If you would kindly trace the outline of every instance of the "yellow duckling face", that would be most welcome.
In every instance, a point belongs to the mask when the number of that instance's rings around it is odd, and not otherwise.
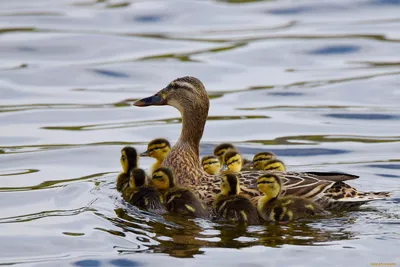
[[[154,158],[161,162],[162,162],[167,155],[171,149],[170,143],[165,139],[160,139],[155,139],[148,143],[147,151],[146,151],[140,154],[140,156],[149,156]]]
[[[175,186],[175,182],[173,173],[170,169],[165,167],[161,167],[153,172],[152,177],[150,184],[158,189],[167,189]]]
[[[221,167],[220,163],[217,157],[215,156],[206,156],[202,158],[201,162],[204,172],[205,170],[208,174],[215,175],[219,174]]]
[[[155,105],[168,105],[172,106],[176,108],[182,113],[184,110],[189,109],[195,110],[200,113],[208,112],[209,106],[209,99],[207,93],[203,84],[200,80],[194,77],[188,76],[178,78],[171,82],[163,89],[151,96],[139,100],[134,103],[135,106],[143,107]]]
[[[273,174],[267,174],[260,176],[257,180],[257,186],[260,192],[264,193],[264,194],[270,198],[274,198],[278,197],[281,191],[281,185],[282,187],[281,181],[278,176],[277,176]]]
[[[224,143],[215,147],[213,153],[219,160],[221,165],[223,165],[225,163],[224,160],[224,155],[227,150],[236,150],[236,149],[232,144],[228,143]]]
[[[268,161],[276,158],[275,154],[271,152],[259,152],[261,153],[257,153],[253,158],[253,160],[254,168],[258,170],[263,170],[263,168],[266,162],[268,162]]]
[[[229,172],[236,173],[236,172],[240,172],[242,165],[242,158],[240,154],[235,150],[227,150],[224,155],[224,161]]]
[[[264,163],[263,170],[274,171],[278,171],[285,172],[286,170],[286,168],[283,162],[277,159],[272,159],[274,160],[270,160]]]
[[[226,174],[221,177],[221,188],[220,186],[221,191],[221,195],[227,196],[230,195],[236,195],[240,193],[240,183],[236,175],[232,174]]]
[[[137,169],[133,169],[130,173],[130,176],[129,185],[131,189],[135,189],[144,185],[145,185],[146,181],[146,175],[144,170],[143,169],[135,168]]]
[[[137,168],[138,164],[138,157],[136,149],[132,147],[128,146],[126,147],[124,147],[121,151],[120,163],[122,167],[124,173],[129,173],[129,171],[135,168]]]

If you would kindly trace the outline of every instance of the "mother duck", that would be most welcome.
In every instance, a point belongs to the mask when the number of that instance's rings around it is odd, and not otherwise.
[[[182,118],[182,128],[180,137],[164,160],[162,165],[173,170],[177,180],[177,184],[191,188],[210,206],[219,190],[221,180],[220,177],[208,174],[201,167],[199,156],[200,141],[202,137],[210,106],[208,95],[202,82],[194,77],[187,76],[176,79],[154,95],[135,101],[134,106],[143,107],[159,105],[170,105],[180,111]],[[358,176],[344,173],[316,172],[274,172],[282,179],[283,185],[282,195],[294,195],[312,199],[318,202],[327,209],[354,208],[372,200],[386,198],[390,193],[384,192],[359,192],[354,188],[342,182],[358,178]],[[259,176],[268,172],[252,170],[236,173],[241,182],[241,190],[251,196],[255,203],[261,194],[257,189],[256,181]]]

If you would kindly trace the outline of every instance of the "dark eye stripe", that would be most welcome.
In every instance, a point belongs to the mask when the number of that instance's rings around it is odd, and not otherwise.
[[[257,184],[270,184],[274,182],[269,181],[259,181],[261,182],[257,182]]]
[[[235,162],[239,162],[239,159],[231,161],[228,165],[235,163]]]
[[[275,170],[280,168],[280,166],[272,167],[273,166],[266,168],[269,170]]]
[[[148,150],[148,152],[151,152],[158,149],[162,149],[168,146],[165,146],[167,145],[160,147],[156,147]]]
[[[219,163],[219,161],[213,161],[211,162],[207,162],[202,165],[210,165]]]
[[[153,176],[152,179],[160,179],[164,176]]]
[[[266,158],[258,158],[254,160],[253,161],[253,162],[257,162],[266,160],[270,160],[272,158],[270,157]]]

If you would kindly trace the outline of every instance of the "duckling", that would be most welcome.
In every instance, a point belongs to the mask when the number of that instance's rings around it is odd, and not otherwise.
[[[204,156],[201,160],[201,164],[203,168],[203,170],[212,175],[218,175],[220,172],[221,167],[220,162],[216,156]]]
[[[260,192],[265,194],[258,200],[257,209],[259,214],[264,220],[273,221],[290,221],[304,217],[318,215],[326,215],[330,213],[326,211],[318,204],[309,199],[292,196],[288,196],[280,197],[282,189],[282,183],[280,178],[274,174],[264,174],[257,179],[257,186]]]
[[[150,176],[153,172],[153,171],[161,167],[161,165],[164,159],[170,151],[171,150],[171,146],[168,140],[160,138],[152,140],[148,143],[147,150],[139,155],[142,156],[148,156],[156,159],[156,162],[151,165],[149,169],[149,172]]]
[[[261,170],[263,170],[264,164],[268,161],[276,158],[276,156],[274,153],[266,151],[267,152],[260,152],[254,155],[253,160],[254,169]]]
[[[120,163],[122,167],[123,171],[119,174],[117,178],[116,187],[119,192],[121,192],[127,188],[129,184],[130,172],[133,169],[138,167],[138,155],[136,149],[132,147],[128,146],[125,146],[121,151]]]
[[[151,212],[159,214],[165,214],[167,211],[163,198],[160,192],[155,188],[149,185],[146,185],[146,172],[142,169],[137,168],[132,170],[130,174],[129,187],[130,191],[127,197],[129,203],[141,209]]]
[[[286,171],[286,167],[284,163],[281,160],[277,159],[273,159],[268,161],[264,163],[263,164],[263,170],[271,171],[275,171],[284,172]]]
[[[161,167],[153,172],[152,178],[150,184],[157,188],[164,196],[164,200],[166,204],[167,209],[171,212],[176,213],[183,215],[188,215],[198,217],[205,217],[209,214],[200,199],[189,189],[181,187],[176,186],[175,182],[175,178],[171,170],[165,167]]]
[[[229,149],[231,150],[226,150],[225,154],[223,156],[223,160],[225,163],[225,164],[222,170],[223,172],[221,173],[236,173],[241,171],[242,167],[242,158],[240,154],[240,153],[235,150]]]
[[[252,203],[250,199],[245,196],[240,194],[240,182],[235,174],[224,174],[221,178],[220,194],[216,198],[213,204],[214,210],[216,214],[216,219],[219,220],[224,219],[229,221],[233,221],[242,223],[253,224],[259,224],[259,218],[256,207]]]
[[[210,107],[209,95],[203,83],[194,76],[177,77],[162,89],[149,96],[136,101],[133,106],[139,107],[160,106],[172,106],[180,112],[182,125],[180,137],[162,163],[163,166],[171,168],[179,184],[193,188],[207,204],[212,204],[214,197],[213,192],[219,190],[219,181],[215,181],[215,176],[207,174],[201,167],[199,155],[200,149],[199,145],[203,135]],[[318,202],[327,208],[335,210],[342,209],[353,209],[374,200],[390,198],[391,192],[359,192],[352,194],[358,190],[354,188],[345,194],[339,193],[327,194],[326,190],[336,182],[343,182],[359,178],[359,176],[345,173],[319,172],[280,172],[283,182],[283,190],[285,194],[309,197],[318,197]],[[266,171],[253,170],[236,174],[242,183],[244,190],[256,200],[261,193],[253,188],[257,178]]]
[[[236,150],[236,149],[232,144],[228,143],[222,143],[214,148],[213,154],[217,157],[220,162],[221,165],[225,164],[224,163],[224,155],[227,150]]]

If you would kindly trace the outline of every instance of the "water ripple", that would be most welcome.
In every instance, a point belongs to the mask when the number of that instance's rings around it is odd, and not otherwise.
[[[285,2],[252,0],[163,1],[20,1],[2,0],[0,4],[0,172],[0,265],[59,266],[103,266],[188,265],[264,266],[267,258],[276,266],[369,265],[383,261],[396,262],[400,214],[399,165],[400,138],[398,128],[400,95],[398,78],[400,71],[399,3],[395,0]],[[361,176],[348,183],[362,191],[392,191],[392,199],[372,202],[355,211],[335,213],[324,219],[301,220],[288,224],[267,223],[250,227],[215,223],[205,219],[190,219],[172,215],[159,216],[139,210],[123,200],[115,189],[115,180],[120,170],[119,159],[121,147],[131,145],[144,152],[148,141],[161,136],[175,143],[180,133],[181,118],[175,109],[166,107],[134,108],[131,103],[163,88],[173,79],[186,75],[196,76],[204,82],[211,100],[210,112],[200,147],[201,156],[211,154],[216,144],[231,141],[247,159],[264,150],[275,152],[292,171],[341,171]],[[146,170],[154,160],[140,157],[140,166]]]

